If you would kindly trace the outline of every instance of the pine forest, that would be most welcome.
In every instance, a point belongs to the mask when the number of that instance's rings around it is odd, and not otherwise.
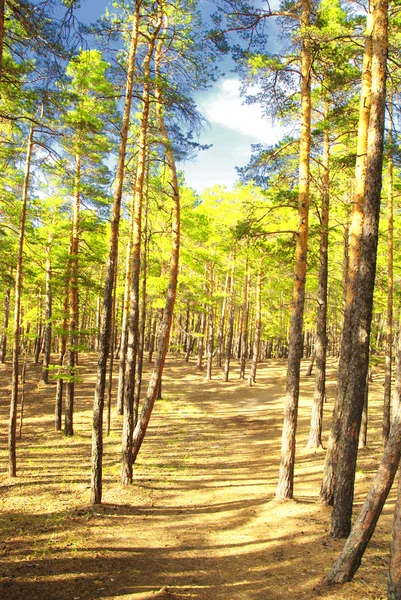
[[[401,454],[401,218],[401,1],[389,0],[0,0],[0,535],[0,598],[7,600],[299,600],[401,600],[401,480],[397,475]],[[221,164],[226,161],[235,175],[228,186]],[[220,126],[210,117],[219,102]],[[238,100],[237,114],[223,88]]]

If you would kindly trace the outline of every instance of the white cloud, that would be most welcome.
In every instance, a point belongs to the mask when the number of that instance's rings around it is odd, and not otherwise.
[[[252,139],[248,140],[252,143],[262,142],[269,145],[277,142],[283,136],[283,130],[280,126],[271,124],[267,119],[262,117],[262,111],[260,105],[256,104],[252,105],[243,104],[243,99],[240,95],[240,83],[238,79],[232,78],[223,80],[205,97],[198,98],[198,105],[200,110],[212,125],[219,125]]]

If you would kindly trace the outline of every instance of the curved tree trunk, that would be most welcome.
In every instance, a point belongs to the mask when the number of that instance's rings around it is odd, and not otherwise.
[[[143,441],[151,415],[156,397],[160,388],[162,375],[169,342],[169,338],[176,295],[178,274],[180,235],[180,201],[178,181],[174,157],[163,116],[163,101],[160,86],[160,64],[163,42],[160,38],[157,48],[156,57],[156,81],[155,92],[157,119],[165,151],[169,175],[172,203],[172,244],[169,273],[169,281],[165,306],[159,332],[157,354],[141,413],[135,428],[133,439],[133,460],[135,461]],[[158,6],[164,14],[164,0],[158,0]]]
[[[155,49],[156,39],[162,25],[160,14],[158,22],[148,42],[148,49],[143,63],[144,81],[142,102],[143,102],[138,145],[138,152],[133,215],[132,262],[132,280],[131,284],[128,326],[128,336],[126,362],[124,381],[124,409],[122,437],[122,457],[121,482],[124,486],[132,483],[132,439],[134,427],[134,405],[135,383],[139,338],[140,288],[142,225],[142,216],[147,147],[147,135],[150,104],[150,89],[151,63]]]

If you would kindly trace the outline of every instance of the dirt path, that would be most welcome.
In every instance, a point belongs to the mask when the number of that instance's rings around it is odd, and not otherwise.
[[[1,488],[0,597],[6,600],[130,600],[146,598],[146,593],[168,586],[158,597],[207,600],[280,600],[284,598],[374,600],[384,599],[393,504],[388,503],[367,556],[354,582],[331,589],[317,587],[343,544],[328,537],[330,509],[316,504],[324,453],[305,450],[314,378],[303,378],[300,406],[299,431],[294,501],[279,504],[273,500],[278,477],[285,362],[271,361],[260,366],[257,386],[250,388],[234,374],[228,385],[217,378],[208,383],[193,365],[177,359],[167,362],[162,400],[157,404],[146,440],[135,469],[136,485],[122,490],[118,484],[119,470],[120,417],[113,416],[111,436],[106,440],[104,495],[104,505],[94,509],[88,506],[91,414],[94,358],[88,357],[80,369],[84,380],[76,404],[75,437],[68,439],[53,431],[53,406],[54,386],[38,387],[39,368],[30,366],[25,423],[18,451],[19,477],[11,482],[5,477],[9,368],[0,373],[1,396],[0,429]],[[358,473],[356,503],[360,503],[380,457],[379,416],[382,382],[378,375],[371,389],[371,428],[369,449],[362,453]],[[331,398],[325,407],[327,424],[333,407]],[[334,369],[328,387],[332,397]]]

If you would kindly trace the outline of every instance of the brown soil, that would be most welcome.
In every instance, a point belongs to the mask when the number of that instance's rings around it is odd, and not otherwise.
[[[7,600],[148,600],[152,599],[247,600],[321,599],[380,600],[385,594],[393,504],[393,497],[387,504],[355,580],[342,586],[320,587],[320,583],[343,544],[329,537],[330,509],[316,503],[325,451],[306,450],[314,378],[302,377],[294,500],[283,504],[274,501],[279,465],[285,369],[285,361],[270,361],[259,366],[258,383],[250,389],[245,381],[240,381],[235,363],[231,381],[225,384],[217,377],[208,383],[194,365],[172,357],[166,365],[162,400],[157,403],[145,442],[135,468],[135,485],[121,489],[119,453],[121,418],[113,414],[111,434],[105,442],[103,506],[89,507],[91,423],[95,357],[87,356],[81,365],[82,383],[77,391],[74,438],[67,438],[53,430],[54,385],[38,385],[40,367],[29,365],[23,433],[18,443],[18,478],[7,480],[6,436],[9,398],[10,365],[0,371],[0,482],[1,527],[0,550],[0,598]],[[360,453],[355,502],[359,508],[381,456],[380,423],[382,380],[378,374],[371,385],[369,447]],[[326,431],[332,411],[335,371],[331,364],[325,418]]]

